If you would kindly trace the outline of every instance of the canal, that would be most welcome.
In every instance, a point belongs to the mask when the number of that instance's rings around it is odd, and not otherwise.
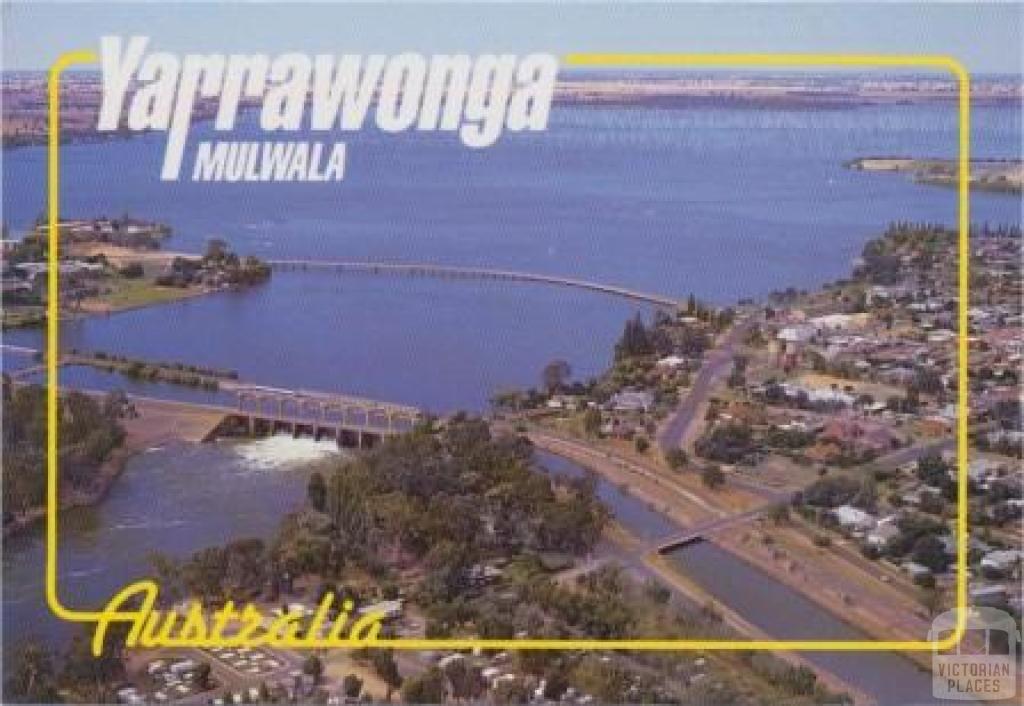
[[[729,552],[711,543],[699,542],[675,551],[669,556],[679,569],[715,596],[717,600],[774,638],[798,639],[871,640],[870,636],[844,622],[795,590],[783,584]],[[931,675],[902,655],[884,652],[844,653],[838,652],[814,652],[803,655],[812,663],[832,673],[861,690],[883,705],[938,703],[931,695]],[[595,474],[598,495],[612,510],[617,520],[632,533],[647,540],[666,538],[678,534],[682,527],[626,491]],[[537,450],[539,464],[553,473],[568,476],[579,476],[589,472],[573,462],[544,451]]]

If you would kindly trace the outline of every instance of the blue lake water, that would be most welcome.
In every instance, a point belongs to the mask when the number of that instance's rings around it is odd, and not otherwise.
[[[864,243],[895,219],[955,222],[955,191],[913,184],[901,175],[864,173],[844,169],[844,162],[857,156],[895,154],[955,156],[956,116],[952,105],[874,106],[834,110],[674,109],[555,106],[549,132],[508,134],[490,149],[468,150],[449,135],[348,133],[350,162],[344,182],[325,184],[211,184],[158,181],[165,138],[157,133],[132,140],[62,147],[62,213],[77,216],[131,214],[168,223],[176,230],[167,248],[199,252],[210,237],[225,237],[238,252],[274,257],[394,260],[497,267],[575,276],[678,296],[690,293],[722,303],[791,286],[808,287],[846,275]],[[608,363],[610,344],[636,305],[589,293],[557,291],[551,287],[305,274],[277,274],[270,285],[249,294],[217,296],[67,325],[65,344],[233,367],[257,382],[319,386],[426,405],[439,411],[481,407],[500,386],[534,384],[545,362],[562,356],[584,377]],[[43,211],[44,149],[30,148],[6,152],[3,187],[4,217],[17,234]],[[1019,111],[1010,106],[975,109],[973,147],[976,157],[1014,154],[1021,128]],[[974,221],[1019,222],[1019,201],[1010,195],[972,194]],[[212,136],[210,125],[196,125],[190,145]],[[14,332],[9,341],[39,343],[37,332]],[[237,133],[257,140],[251,116]]]

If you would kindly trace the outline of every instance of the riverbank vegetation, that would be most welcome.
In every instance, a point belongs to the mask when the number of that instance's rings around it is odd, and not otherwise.
[[[564,553],[577,556],[593,548],[609,515],[586,481],[559,485],[531,469],[531,446],[513,437],[493,437],[484,421],[456,417],[439,429],[422,427],[410,434],[393,439],[359,457],[319,468],[310,481],[307,506],[286,518],[276,539],[267,545],[257,541],[237,543],[223,549],[205,550],[182,562],[161,558],[161,568],[183,594],[198,595],[212,601],[245,597],[267,591],[274,595],[295,576],[312,575],[332,582],[362,574],[381,587],[412,571],[419,578],[406,585],[431,613],[476,587],[483,563],[526,553]]]
[[[44,387],[36,385],[14,386],[8,377],[4,375],[3,388],[4,421],[2,441],[3,461],[3,520],[5,531],[22,519],[40,512],[45,502],[46,483],[45,464],[46,418],[46,392]],[[113,395],[102,401],[78,392],[70,392],[59,398],[58,421],[61,432],[60,462],[59,467],[61,487],[65,495],[94,492],[103,481],[103,465],[123,442],[124,432],[118,421],[121,411],[117,396]]]
[[[117,638],[106,641],[101,655],[97,657],[92,654],[88,632],[84,630],[72,639],[66,650],[60,651],[53,650],[33,641],[28,641],[18,647],[6,665],[3,686],[3,699],[5,703],[47,704],[62,703],[117,703],[116,688],[126,675],[124,639],[127,630],[116,624],[112,628]]]
[[[85,352],[73,348],[63,358],[63,362],[72,365],[84,365],[112,373],[119,373],[131,379],[198,387],[211,391],[218,390],[221,381],[238,380],[237,371],[177,362],[155,361],[99,351]]]

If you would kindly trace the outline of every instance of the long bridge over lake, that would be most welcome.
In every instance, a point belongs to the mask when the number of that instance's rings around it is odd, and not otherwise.
[[[587,290],[669,308],[677,308],[682,303],[678,300],[661,294],[645,292],[625,287],[575,278],[510,270],[442,265],[423,263],[403,263],[286,259],[272,259],[266,261],[273,269],[287,271],[320,271],[377,275],[398,275],[453,279],[492,280],[552,285]]]

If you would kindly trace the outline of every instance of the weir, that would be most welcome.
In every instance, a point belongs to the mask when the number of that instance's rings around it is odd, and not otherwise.
[[[350,396],[318,392],[290,390],[258,386],[240,386],[234,389],[238,406],[233,409],[225,409],[225,420],[221,426],[242,428],[251,436],[269,435],[283,431],[294,436],[308,436],[315,439],[332,438],[342,448],[369,448],[379,443],[383,438],[407,432],[422,418],[422,412],[414,407]]]

